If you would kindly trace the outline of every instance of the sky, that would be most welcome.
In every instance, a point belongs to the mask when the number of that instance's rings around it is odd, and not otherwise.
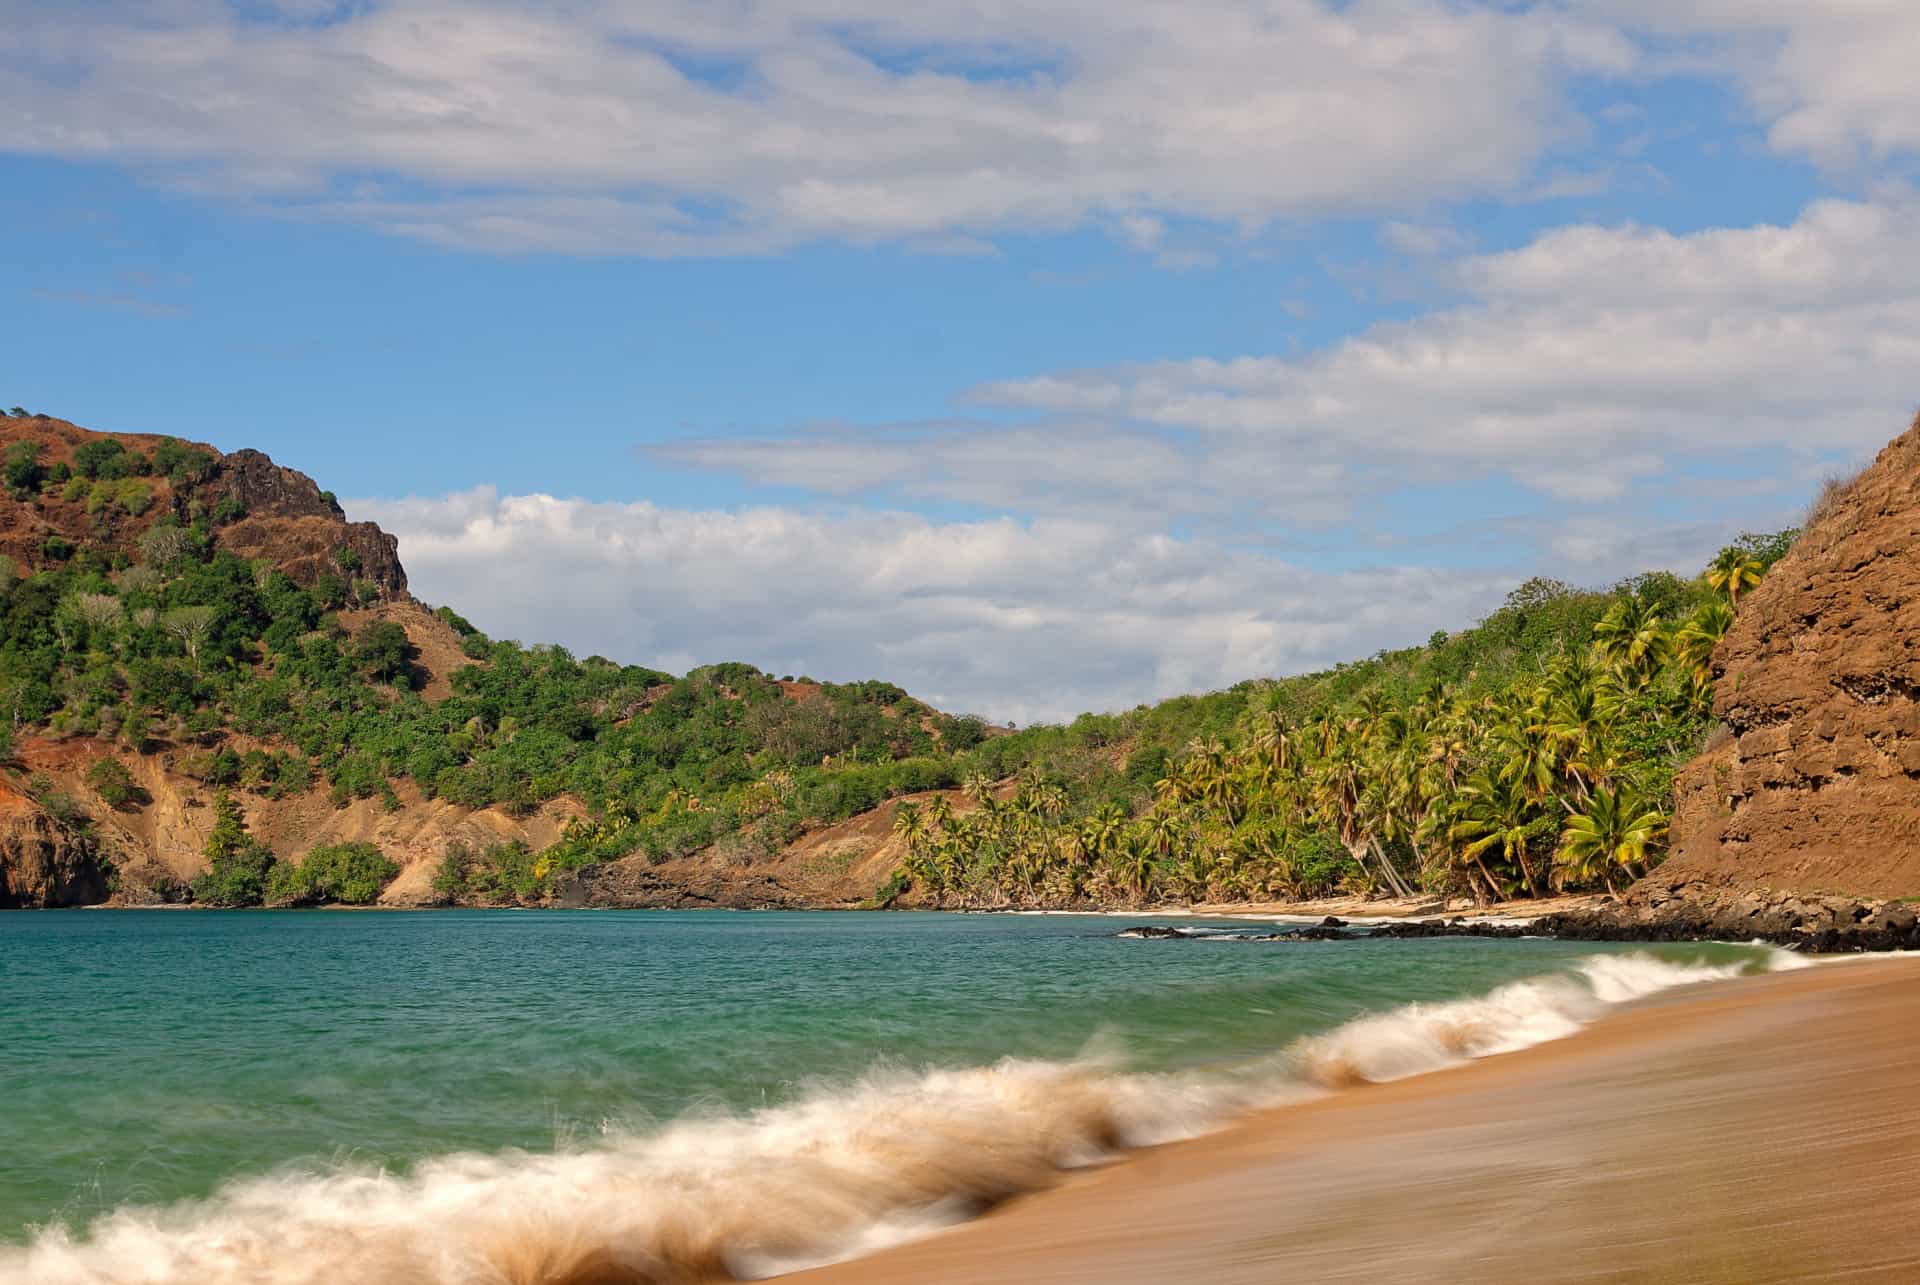
[[[1821,478],[1856,468],[1908,423],[1920,394],[1920,7],[1909,0],[1500,0],[1021,0],[234,0],[0,0],[0,399],[106,431],[154,432],[269,452],[396,534],[417,595],[456,607],[490,633],[677,671],[725,659],[827,680],[888,679],[943,708],[1026,724],[1321,667],[1472,623],[1533,574],[1596,587],[1649,568],[1693,573],[1733,534],[1792,526]]]

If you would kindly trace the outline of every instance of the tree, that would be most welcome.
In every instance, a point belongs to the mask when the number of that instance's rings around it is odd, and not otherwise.
[[[1627,789],[1596,789],[1586,811],[1569,817],[1562,832],[1558,860],[1576,879],[1591,880],[1598,874],[1610,892],[1616,891],[1615,874],[1637,877],[1645,871],[1650,851],[1663,841],[1667,830],[1667,815],[1644,804]]]
[[[1659,612],[1643,599],[1635,596],[1620,596],[1594,626],[1593,637],[1596,651],[1617,673],[1635,685],[1645,680],[1665,660],[1667,639]]]
[[[1743,590],[1758,584],[1763,574],[1761,563],[1748,551],[1737,546],[1729,546],[1720,552],[1708,569],[1707,579],[1710,586],[1728,595],[1729,605],[1737,609],[1738,598]]]
[[[1477,860],[1491,853],[1517,867],[1533,897],[1542,897],[1547,893],[1532,863],[1529,849],[1535,821],[1529,801],[1514,780],[1483,774],[1468,782],[1461,790],[1461,818],[1450,829],[1450,838],[1464,844],[1463,855]]]
[[[1674,660],[1702,679],[1709,678],[1712,653],[1734,622],[1734,609],[1731,604],[1714,601],[1702,605],[1682,625],[1674,637]]]
[[[113,594],[78,592],[68,598],[72,611],[87,627],[91,634],[112,636],[123,624],[125,616],[123,603]]]
[[[198,667],[200,650],[210,634],[218,616],[217,608],[209,606],[189,606],[169,610],[160,616],[159,622],[163,630],[181,643],[191,661]]]
[[[170,572],[195,552],[198,542],[194,535],[185,528],[163,525],[151,528],[140,537],[139,543],[144,561],[150,566],[164,572]]]
[[[364,626],[353,638],[352,655],[367,674],[378,681],[400,684],[411,679],[414,659],[418,653],[402,626],[392,621],[373,621]]]
[[[17,496],[25,496],[37,491],[46,473],[40,462],[42,449],[38,443],[21,441],[10,444],[0,458],[0,470],[9,489]]]
[[[239,803],[223,788],[214,797],[215,820],[203,850],[210,868],[193,882],[195,900],[215,906],[235,907],[259,905],[263,901],[275,859],[272,851],[250,834]]]
[[[278,863],[271,869],[265,887],[266,900],[273,905],[311,905],[316,904],[371,905],[401,869],[375,845],[364,841],[320,846],[310,851],[298,864]]]

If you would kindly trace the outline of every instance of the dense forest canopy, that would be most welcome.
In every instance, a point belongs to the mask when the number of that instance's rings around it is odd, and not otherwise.
[[[129,482],[164,476],[184,499],[142,533],[132,553],[50,538],[33,567],[0,566],[0,705],[9,737],[32,730],[185,754],[184,768],[213,791],[279,796],[324,787],[338,804],[374,797],[397,809],[400,783],[469,808],[529,809],[566,795],[587,811],[550,850],[450,851],[438,884],[444,895],[538,901],[565,871],[638,853],[658,861],[714,848],[744,860],[774,852],[803,832],[906,794],[963,786],[973,806],[937,798],[897,813],[908,856],[889,891],[937,904],[1301,896],[1335,890],[1467,893],[1486,901],[1558,888],[1614,887],[1660,859],[1674,772],[1707,736],[1711,698],[1708,657],[1744,593],[1787,551],[1795,533],[1743,537],[1695,581],[1652,572],[1599,592],[1530,580],[1478,626],[1334,669],[1012,732],[937,713],[892,684],[777,680],[744,663],[716,664],[681,675],[487,637],[447,607],[438,612],[472,663],[451,674],[451,694],[428,700],[407,631],[389,619],[343,628],[339,613],[371,601],[348,549],[311,585],[220,549],[217,531],[239,514],[191,498],[217,467],[212,457],[168,441],[146,451],[103,438],[54,468],[17,443],[0,461],[13,498],[139,507]],[[290,874],[201,889],[209,899],[312,898],[314,888],[365,887],[389,866],[374,852],[331,853],[301,883]],[[112,806],[139,806],[124,781],[93,783]]]

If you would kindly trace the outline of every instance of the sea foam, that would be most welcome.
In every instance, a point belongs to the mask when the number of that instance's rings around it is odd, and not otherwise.
[[[989,1067],[921,1072],[887,1069],[787,1105],[736,1117],[687,1119],[647,1134],[613,1131],[593,1144],[553,1153],[450,1154],[398,1174],[347,1167],[234,1181],[205,1201],[114,1210],[77,1232],[62,1225],[40,1229],[27,1246],[0,1248],[2,1285],[537,1285],[648,1285],[769,1275],[860,1254],[933,1231],[1123,1151],[1206,1132],[1249,1110],[1299,1101],[1353,1083],[1394,1079],[1562,1037],[1618,1004],[1674,987],[1802,961],[1768,949],[1746,964],[1677,964],[1639,953],[1590,956],[1563,973],[1507,984],[1479,998],[1413,1005],[1361,1018],[1229,1071],[1181,1074],[1126,1073],[1097,1057],[1071,1063],[1008,1060]]]

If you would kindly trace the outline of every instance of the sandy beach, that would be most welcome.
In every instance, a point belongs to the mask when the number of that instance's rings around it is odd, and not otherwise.
[[[1675,991],[1629,1007],[1568,1039],[1391,1084],[1358,1087],[1317,1102],[1270,1112],[1211,1136],[1142,1153],[932,1238],[787,1279],[812,1285],[930,1282],[1262,1282],[1284,1280],[1669,1281],[1920,1280],[1920,1188],[1911,1179],[1920,1154],[1920,961],[1902,958],[1832,963]]]

